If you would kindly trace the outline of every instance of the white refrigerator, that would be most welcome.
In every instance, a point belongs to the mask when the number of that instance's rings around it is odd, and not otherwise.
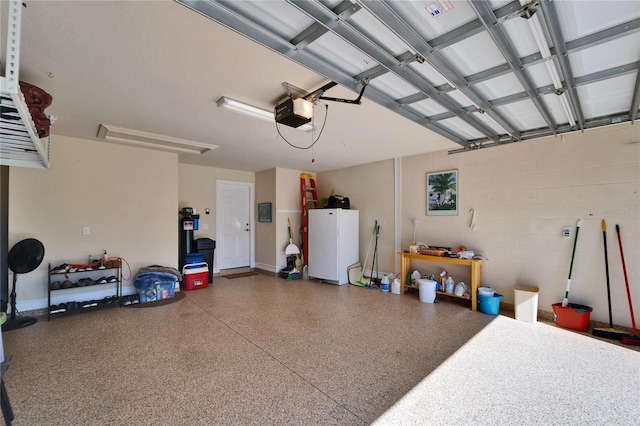
[[[333,209],[310,209],[309,213],[308,228],[308,268],[309,276],[327,281],[331,283],[340,285],[349,283],[348,278],[347,268],[359,261],[359,215],[357,210]]]

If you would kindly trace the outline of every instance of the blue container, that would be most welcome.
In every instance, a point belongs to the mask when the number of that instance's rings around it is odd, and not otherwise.
[[[500,302],[503,297],[504,296],[496,293],[492,296],[489,296],[478,294],[478,306],[480,311],[486,314],[493,315],[498,315],[499,311]]]
[[[200,253],[189,253],[185,255],[185,263],[188,264],[202,263],[204,262],[204,258],[202,254]]]

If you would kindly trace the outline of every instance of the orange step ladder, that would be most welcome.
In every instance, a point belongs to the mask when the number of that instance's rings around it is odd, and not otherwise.
[[[302,249],[304,264],[308,264],[308,212],[309,208],[318,208],[318,195],[314,175],[305,173],[300,173],[300,185],[302,204]]]

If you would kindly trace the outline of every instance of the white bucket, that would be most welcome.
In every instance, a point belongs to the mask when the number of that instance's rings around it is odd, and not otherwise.
[[[421,302],[426,303],[434,303],[436,296],[436,285],[437,285],[436,281],[425,279],[418,279],[419,291],[419,297]]]

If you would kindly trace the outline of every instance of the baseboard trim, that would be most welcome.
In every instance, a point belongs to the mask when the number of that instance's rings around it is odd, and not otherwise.
[[[275,274],[278,270],[276,266],[274,265],[270,265],[262,263],[256,263],[255,266],[256,269],[259,269],[266,272],[271,272]]]

